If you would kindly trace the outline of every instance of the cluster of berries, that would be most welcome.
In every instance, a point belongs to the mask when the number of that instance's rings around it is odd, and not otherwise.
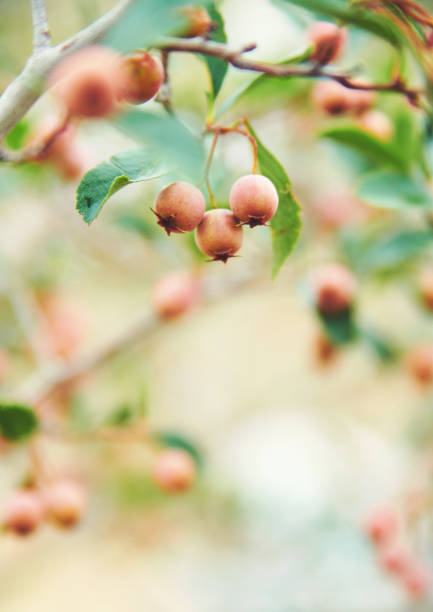
[[[394,509],[389,507],[374,510],[366,521],[365,530],[376,550],[378,561],[383,569],[397,578],[402,584],[410,597],[415,600],[424,599],[428,594],[430,587],[430,580],[429,573],[425,567],[414,558],[409,548],[402,541],[402,529],[400,517]]]
[[[204,196],[197,187],[182,181],[172,183],[160,191],[155,200],[153,210],[161,226],[166,230],[167,234],[188,232],[194,230],[197,245],[201,252],[215,260],[225,261],[237,253],[241,247],[243,239],[242,225],[256,226],[266,224],[274,215],[278,207],[278,193],[272,182],[262,175],[253,174],[242,177],[235,182],[230,193],[230,210],[218,208],[207,211]]]
[[[87,495],[82,485],[76,481],[66,478],[62,478],[52,482],[42,489],[24,488],[13,491],[6,501],[3,511],[3,518],[2,523],[5,530],[21,536],[27,535],[35,531],[44,520],[49,520],[57,526],[64,528],[70,528],[76,525],[81,519],[86,509],[87,503]]]

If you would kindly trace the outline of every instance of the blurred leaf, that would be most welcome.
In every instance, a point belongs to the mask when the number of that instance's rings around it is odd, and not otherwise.
[[[115,125],[126,133],[132,138],[146,145],[155,158],[163,159],[164,163],[184,174],[192,180],[197,181],[202,178],[204,167],[204,152],[203,143],[182,123],[174,117],[132,109],[115,119]]]
[[[358,196],[365,202],[374,206],[393,209],[401,209],[418,207],[423,208],[431,208],[433,205],[433,198],[423,183],[417,182],[410,176],[388,172],[378,172],[367,175],[362,181],[357,190]]]
[[[204,59],[208,67],[211,77],[213,98],[216,98],[221,88],[228,69],[228,63],[218,58],[207,56],[203,56]],[[212,2],[207,9],[210,16],[214,24],[214,30],[211,32],[210,39],[217,42],[223,43],[227,42],[227,37],[225,32],[223,19],[220,13],[217,9],[214,2]]]
[[[185,19],[178,9],[184,5],[191,4],[190,0],[134,0],[118,22],[110,29],[103,42],[121,52],[150,47],[161,37],[175,34],[183,30],[185,25]],[[210,0],[201,0],[199,5],[207,5]]]
[[[152,239],[158,235],[158,232],[156,230],[156,226],[151,224],[146,220],[142,217],[132,213],[120,213],[115,217],[114,222],[121,228],[135,232],[139,234],[146,239]]]
[[[137,413],[133,406],[129,404],[122,404],[115,408],[108,416],[105,421],[106,424],[117,427],[117,426],[121,426],[120,427],[129,425],[137,419]]]
[[[181,449],[187,452],[192,456],[198,467],[202,467],[203,463],[203,456],[201,452],[193,442],[182,434],[176,432],[166,431],[154,433],[154,439],[161,444],[168,447]]]
[[[385,363],[393,363],[397,361],[400,355],[400,352],[392,342],[382,334],[371,328],[362,327],[359,331],[361,336],[374,351],[381,361]]]
[[[354,126],[342,126],[324,130],[320,133],[320,137],[329,139],[333,141],[351,148],[372,162],[382,165],[394,168],[399,171],[407,171],[409,164],[412,160],[408,158],[405,150],[398,147],[391,143],[384,142],[378,139],[361,129]]]
[[[150,152],[141,149],[137,150],[124,152],[97,166],[84,175],[77,190],[77,198],[76,207],[86,223],[90,223],[97,217],[106,201],[123,187],[131,183],[144,181],[159,177],[162,173],[162,166]]]
[[[7,147],[13,150],[17,150],[23,147],[25,141],[30,131],[31,127],[27,119],[22,119],[16,124],[8,134],[5,139],[5,143]]]
[[[21,405],[9,404],[0,404],[0,425],[1,435],[8,440],[13,441],[18,441],[27,438],[36,432],[38,425],[38,420],[33,410],[29,407]]]
[[[374,12],[352,2],[345,0],[279,0],[277,4],[283,6],[288,3],[293,4],[314,12],[321,17],[325,16],[342,22],[346,24],[351,24],[368,31],[386,40],[396,47],[404,47],[407,43],[403,34],[392,22]]]
[[[247,127],[256,140],[258,148],[258,164],[261,173],[272,181],[276,188],[279,196],[279,205],[276,213],[271,222],[271,229],[273,253],[272,272],[272,277],[275,278],[284,262],[296,245],[301,231],[302,225],[300,214],[300,207],[293,194],[291,188],[291,183],[284,168],[268,149],[260,141],[249,123]]]
[[[350,266],[361,274],[381,273],[394,271],[401,272],[401,268],[415,258],[420,256],[427,247],[433,245],[433,233],[429,230],[413,230],[409,231],[399,231],[386,236],[381,235],[361,236],[357,233],[342,233],[342,249],[349,260]]]
[[[346,344],[352,342],[357,338],[358,330],[354,318],[354,313],[353,309],[348,309],[340,314],[332,316],[322,314],[320,311],[316,311],[328,337],[335,344]]]

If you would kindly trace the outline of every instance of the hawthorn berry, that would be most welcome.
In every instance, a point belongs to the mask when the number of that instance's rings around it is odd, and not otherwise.
[[[382,567],[388,572],[392,574],[399,575],[403,574],[410,566],[411,562],[411,558],[408,552],[401,545],[391,544],[380,550],[379,555],[379,561]]]
[[[196,243],[201,252],[209,256],[214,260],[219,260],[226,262],[228,258],[233,257],[242,246],[243,236],[242,226],[237,221],[232,212],[226,209],[213,209],[206,212],[201,222],[197,228],[195,235]]]
[[[121,93],[121,98],[132,104],[141,104],[153,98],[158,92],[164,81],[164,68],[159,58],[147,52],[140,52],[127,56],[123,59],[124,79],[123,85]]]
[[[64,105],[69,117],[87,117],[92,118],[105,117],[113,113],[116,108],[117,101],[124,87],[125,75],[121,57],[113,51],[105,47],[95,45],[78,51],[61,62],[57,68],[52,73],[50,81],[58,98]]]
[[[181,7],[180,11],[186,23],[179,35],[188,38],[200,36],[205,36],[211,30],[213,23],[207,11],[204,7],[197,5],[192,4]]]
[[[396,536],[399,528],[399,521],[397,512],[391,508],[375,509],[368,518],[365,525],[365,529],[367,534],[375,545],[380,546],[387,544]]]
[[[181,233],[194,230],[199,224],[203,218],[206,208],[206,204],[205,199],[201,191],[195,186],[183,181],[177,181],[167,186],[160,191],[155,200],[153,209],[152,210],[157,217],[159,225],[164,228],[169,236],[172,232]]]
[[[194,460],[188,452],[180,449],[166,449],[158,453],[155,458],[151,468],[151,478],[158,487],[164,491],[172,493],[179,493],[184,492],[192,486],[196,476],[196,468]]]
[[[403,583],[409,596],[414,600],[420,600],[426,597],[430,589],[430,577],[426,569],[422,566],[414,564],[408,568],[402,577]]]
[[[313,47],[313,52],[309,59],[321,65],[325,65],[338,59],[342,52],[346,43],[347,35],[346,30],[340,28],[334,24],[327,22],[315,22],[310,28],[308,34]]]
[[[230,207],[237,220],[242,224],[248,224],[253,227],[267,223],[275,214],[278,207],[279,196],[274,184],[266,177],[261,175],[253,174],[240,177],[234,184],[231,190],[230,197]]]
[[[421,385],[430,385],[433,381],[433,343],[422,343],[414,347],[410,352],[408,356],[408,364],[409,370],[415,380]]]
[[[3,524],[5,529],[21,536],[25,536],[35,531],[44,518],[44,509],[42,501],[37,491],[20,489],[13,492],[7,500],[3,513]]]
[[[339,264],[332,263],[323,265],[316,273],[314,279],[314,290],[315,302],[318,309],[322,314],[330,316],[337,315],[349,309],[352,305],[355,297],[356,289],[356,282],[351,272],[345,267]]]
[[[326,366],[334,360],[338,353],[336,345],[323,333],[319,332],[315,337],[314,346],[314,355],[319,365]]]
[[[79,482],[64,478],[56,481],[49,485],[44,494],[44,498],[47,515],[54,523],[61,527],[66,528],[75,526],[81,519],[86,509],[87,503],[87,498],[86,493],[83,487]]]
[[[350,106],[347,94],[347,89],[339,83],[334,81],[322,81],[317,83],[313,90],[313,102],[317,108],[331,115],[340,115],[349,112]]]
[[[162,319],[169,320],[177,317],[191,310],[198,305],[201,297],[201,285],[199,280],[187,274],[181,273],[173,273],[165,276],[158,281],[154,287],[152,293],[152,302],[155,313]]]

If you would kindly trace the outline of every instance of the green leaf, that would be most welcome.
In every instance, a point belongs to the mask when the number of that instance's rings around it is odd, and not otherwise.
[[[134,406],[127,404],[122,404],[115,408],[108,416],[105,421],[106,424],[115,427],[122,427],[130,425],[136,420],[137,415]]]
[[[90,223],[97,217],[106,201],[123,187],[131,183],[149,180],[162,176],[162,166],[148,151],[140,150],[124,152],[97,166],[84,175],[77,190],[77,198],[76,207],[86,223]]]
[[[130,50],[150,47],[162,37],[169,35],[175,35],[183,30],[185,26],[185,19],[179,10],[182,6],[191,4],[190,0],[134,0],[126,10],[123,15],[111,29],[104,39],[104,43],[123,53]],[[199,5],[207,5],[210,0],[201,0]]]
[[[33,410],[26,406],[15,404],[0,404],[0,427],[1,435],[8,440],[13,441],[18,441],[27,438],[36,432],[38,425],[38,420]]]
[[[156,231],[155,224],[151,224],[142,217],[132,213],[119,213],[114,220],[115,224],[124,229],[140,234],[145,239],[153,239],[160,234]]]
[[[402,32],[387,19],[368,9],[345,0],[279,0],[278,5],[291,4],[297,5],[305,9],[318,13],[320,17],[326,16],[344,23],[354,25],[370,32],[386,40],[393,45],[397,47],[402,47],[408,45]]]
[[[385,363],[395,363],[398,359],[400,355],[400,352],[394,344],[387,338],[376,330],[375,329],[363,327],[359,330],[361,338],[371,347],[381,361]]]
[[[211,78],[213,99],[215,99],[219,93],[228,69],[228,63],[218,58],[207,56],[203,56],[209,70]],[[220,13],[217,9],[214,2],[212,2],[207,9],[210,16],[214,24],[214,28],[210,36],[211,40],[222,43],[227,42],[227,37],[225,32],[223,19]]]
[[[388,172],[378,172],[367,175],[362,181],[357,190],[357,194],[363,201],[376,207],[392,209],[421,208],[425,208],[429,209],[433,207],[433,199],[427,188],[423,184],[404,174],[399,174]]]
[[[334,344],[346,344],[354,341],[357,337],[358,331],[354,317],[354,313],[353,309],[348,309],[340,314],[331,316],[322,314],[319,310],[317,313],[327,335]]]
[[[326,138],[343,145],[351,148],[373,163],[394,168],[398,171],[407,171],[410,160],[406,159],[405,150],[397,148],[394,144],[381,141],[370,134],[354,126],[344,126],[326,129],[320,133],[320,138]]]
[[[302,226],[300,211],[300,207],[293,194],[290,180],[284,168],[274,156],[263,144],[258,138],[250,124],[248,122],[248,128],[250,132],[256,140],[258,148],[258,164],[261,173],[272,181],[276,188],[279,196],[279,205],[276,213],[271,222],[271,230],[273,254],[272,269],[272,277],[275,278],[284,262],[293,250],[299,238]]]
[[[164,115],[132,109],[117,118],[114,122],[117,127],[125,132],[132,138],[146,145],[148,150],[158,159],[163,159],[170,168],[176,169],[195,182],[202,178],[204,167],[204,151],[203,144],[186,126],[173,116]]]
[[[190,454],[196,463],[198,467],[202,467],[203,463],[203,455],[196,445],[182,434],[176,432],[166,431],[154,433],[155,440],[162,445],[183,450]]]
[[[23,147],[26,139],[29,133],[31,128],[28,120],[24,119],[18,122],[6,136],[5,143],[7,147],[13,150],[17,150]]]

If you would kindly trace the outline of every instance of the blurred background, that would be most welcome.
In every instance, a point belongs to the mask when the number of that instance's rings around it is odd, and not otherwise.
[[[226,123],[247,115],[260,138],[285,166],[302,209],[304,231],[296,250],[275,281],[269,280],[270,242],[267,227],[248,232],[240,258],[203,265],[189,236],[166,237],[148,210],[167,178],[129,186],[113,197],[92,226],[85,225],[75,209],[76,179],[66,183],[53,168],[40,164],[0,168],[0,370],[2,397],[13,400],[45,368],[79,360],[102,348],[150,311],[151,286],[165,273],[198,267],[214,299],[189,315],[160,327],[78,381],[54,406],[44,406],[49,417],[67,423],[71,438],[40,434],[37,441],[46,466],[55,473],[71,473],[83,479],[89,490],[89,511],[78,528],[67,533],[45,526],[29,539],[2,535],[0,546],[0,609],[9,612],[105,611],[202,612],[396,612],[431,609],[428,601],[410,602],[407,591],[381,568],[364,528],[366,517],[376,508],[390,505],[415,517],[405,538],[426,568],[431,561],[431,440],[433,421],[431,390],[413,380],[404,355],[419,342],[433,341],[432,315],[420,301],[417,278],[433,259],[429,225],[420,209],[391,211],[368,206],[354,195],[361,171],[377,167],[375,160],[318,134],[344,120],[324,117],[311,103],[312,83],[306,80],[274,81],[242,98],[220,120]],[[285,10],[268,0],[225,0],[219,4],[231,48],[257,42],[252,57],[277,62],[305,50],[312,15],[298,7]],[[163,494],[148,480],[149,450],[142,442],[92,440],[86,433],[121,414],[140,414],[150,431],[179,437],[200,460],[196,485],[184,495]],[[309,302],[308,278],[320,263],[337,260],[346,263],[359,278],[356,318],[364,332],[358,341],[339,344],[328,360],[319,349],[321,323]],[[205,120],[208,77],[201,59],[180,53],[169,63],[173,103],[182,120],[199,132]],[[31,19],[27,0],[0,1],[0,89],[18,73],[31,51]],[[361,64],[361,77],[386,82],[394,59],[389,46],[378,38],[350,28],[348,48],[338,65],[345,70]],[[217,202],[226,206],[231,183],[251,169],[251,152],[245,139],[232,135],[220,139],[210,175]],[[109,121],[81,123],[75,140],[83,172],[132,145]],[[46,0],[54,41],[65,39],[114,5],[102,0]],[[5,447],[0,458],[0,486],[2,499],[24,476],[29,465],[25,446]],[[416,134],[424,129],[423,116],[397,96],[378,95],[374,106],[389,118],[391,129],[406,122]],[[48,92],[13,133],[17,143],[27,142],[40,119],[57,110]],[[224,100],[256,76],[230,68],[220,96]],[[44,298],[55,295],[61,339],[44,327]]]

